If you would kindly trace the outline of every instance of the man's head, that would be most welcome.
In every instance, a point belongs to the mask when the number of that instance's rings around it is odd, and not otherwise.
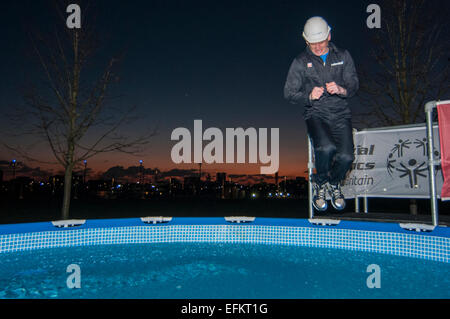
[[[327,22],[323,18],[319,17],[311,17],[306,23],[304,29],[303,36],[307,44],[313,53],[318,56],[322,55],[328,52],[328,44],[331,39],[331,29]]]

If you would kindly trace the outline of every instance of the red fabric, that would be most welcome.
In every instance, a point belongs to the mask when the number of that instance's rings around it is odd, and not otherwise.
[[[438,112],[439,128],[441,155],[441,163],[444,180],[441,195],[441,201],[450,200],[450,102],[443,102],[447,104],[438,104],[437,107]]]

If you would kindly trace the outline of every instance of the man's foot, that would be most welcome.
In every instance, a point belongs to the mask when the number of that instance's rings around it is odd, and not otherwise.
[[[326,184],[319,185],[315,183],[313,184],[314,190],[314,194],[313,198],[312,203],[315,209],[319,211],[326,211],[328,207],[328,205],[326,199]]]
[[[340,184],[329,184],[329,191],[330,193],[332,206],[337,210],[342,210],[345,208],[346,204],[344,195],[342,193]]]

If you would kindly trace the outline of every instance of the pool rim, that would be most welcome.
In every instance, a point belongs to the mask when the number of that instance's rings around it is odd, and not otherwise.
[[[207,241],[218,242],[243,242],[277,244],[346,249],[373,252],[377,252],[446,262],[450,263],[450,228],[438,226],[431,232],[416,232],[403,229],[399,223],[388,223],[357,221],[340,220],[338,225],[326,226],[312,224],[306,219],[280,218],[264,218],[256,217],[254,221],[249,223],[231,223],[220,217],[174,217],[169,222],[153,224],[144,223],[140,218],[106,219],[87,219],[83,225],[65,228],[57,228],[50,222],[44,222],[0,225],[0,253],[45,248],[107,244],[122,244],[128,242],[121,242],[124,235],[128,240],[134,236],[144,238],[144,242],[159,242],[154,236],[161,237],[163,242],[203,242]],[[94,241],[85,241],[96,236],[101,239]]]

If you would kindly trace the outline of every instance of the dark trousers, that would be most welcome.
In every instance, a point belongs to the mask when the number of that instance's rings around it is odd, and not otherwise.
[[[344,180],[347,173],[351,168],[354,157],[354,145],[353,140],[351,119],[345,118],[338,118],[326,119],[313,116],[306,120],[308,134],[312,141],[314,152],[316,172],[312,178],[312,181],[320,185],[328,182],[335,185]]]

